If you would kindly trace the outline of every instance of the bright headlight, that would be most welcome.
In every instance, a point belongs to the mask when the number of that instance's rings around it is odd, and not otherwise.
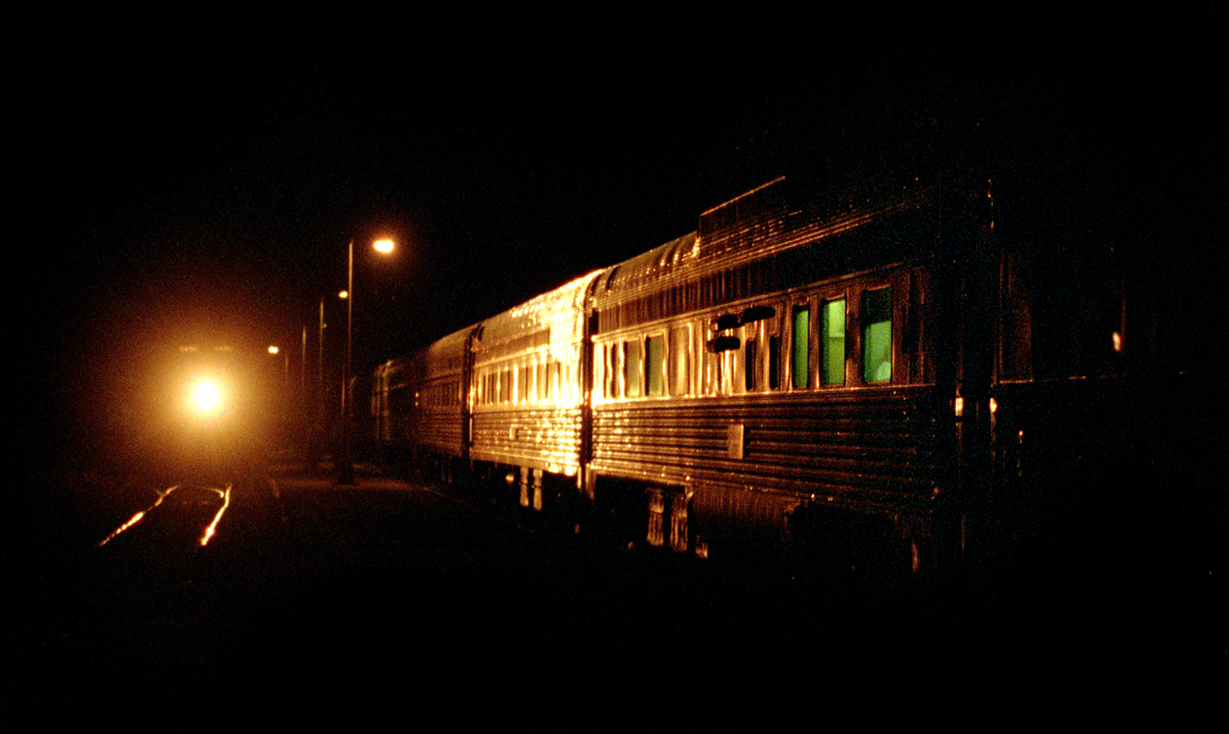
[[[222,402],[222,391],[218,383],[209,379],[204,379],[197,382],[192,386],[190,394],[190,405],[195,412],[202,415],[211,415],[216,413],[220,410]]]

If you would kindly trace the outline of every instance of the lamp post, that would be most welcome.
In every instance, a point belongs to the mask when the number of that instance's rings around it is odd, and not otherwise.
[[[323,355],[323,340],[326,324],[324,318],[324,298],[321,297],[319,307],[316,381],[310,401],[306,389],[306,371],[307,325],[303,326],[303,345],[302,350],[303,374],[302,381],[304,385],[303,397],[304,447],[305,469],[311,473],[315,473],[320,456],[327,441],[327,425],[324,400]]]
[[[300,357],[300,384],[298,394],[297,409],[299,424],[299,433],[302,439],[305,452],[309,450],[310,434],[310,426],[308,422],[308,402],[306,388],[306,371],[307,327],[304,323],[302,327]]]
[[[347,301],[347,332],[346,355],[343,370],[341,405],[342,415],[341,457],[337,460],[338,472],[338,484],[354,484],[354,472],[350,452],[350,420],[351,404],[350,375],[352,367],[352,333],[354,290],[353,285],[354,263],[354,240],[350,239],[348,247],[348,266],[347,289],[339,295]],[[390,254],[394,248],[392,239],[381,239],[373,242],[373,249],[382,254]]]
[[[275,448],[279,453],[285,449],[290,427],[290,399],[291,390],[289,380],[289,351],[282,349],[280,345],[269,345],[266,352],[275,359],[280,353],[283,363],[283,378],[278,403],[281,409],[276,432]]]

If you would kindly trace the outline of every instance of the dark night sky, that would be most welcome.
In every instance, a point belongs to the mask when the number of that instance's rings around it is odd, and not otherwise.
[[[121,379],[151,346],[190,339],[297,343],[302,324],[314,324],[317,299],[344,284],[346,242],[389,230],[401,245],[396,260],[356,263],[362,359],[384,358],[482,318],[594,268],[620,261],[694,229],[699,212],[779,174],[845,175],[910,136],[983,123],[1002,152],[996,162],[1021,180],[1047,181],[1052,212],[1081,210],[1078,227],[1104,226],[1152,244],[1165,229],[1207,246],[1224,228],[1208,224],[1224,164],[1224,129],[1214,111],[1226,108],[1224,11],[1208,2],[1179,18],[1102,18],[1040,13],[1029,18],[901,17],[885,30],[877,17],[793,17],[763,8],[763,18],[697,19],[667,24],[648,18],[473,17],[474,9],[420,14],[348,10],[310,14],[278,4],[245,7],[244,12],[174,10],[152,18],[136,12],[22,8],[11,25],[9,113],[18,130],[9,136],[13,252],[26,252],[16,308],[19,362],[36,399],[93,396]]]

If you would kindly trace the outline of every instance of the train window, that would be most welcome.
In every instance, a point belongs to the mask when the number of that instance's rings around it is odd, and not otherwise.
[[[769,388],[775,390],[780,388],[780,371],[781,349],[781,340],[779,335],[771,335],[768,340],[769,352],[768,356],[769,368]]]
[[[753,338],[747,338],[745,345],[745,363],[744,367],[745,385],[745,391],[750,392],[756,390],[756,374],[758,365],[757,356],[757,341]]]
[[[822,337],[820,347],[822,351],[820,369],[821,385],[843,385],[845,381],[845,337],[846,309],[845,298],[824,301],[821,308],[821,331]]]
[[[810,311],[809,306],[797,306],[793,309],[791,351],[792,384],[793,388],[805,388],[809,386],[809,351]]]
[[[686,326],[674,328],[670,332],[670,361],[672,366],[669,372],[669,390],[671,395],[677,396],[689,394],[690,389],[690,366],[691,362],[690,345],[690,329]]]
[[[863,380],[867,383],[879,383],[891,381],[892,374],[892,288],[888,287],[879,289],[864,291],[861,312],[863,360]]]
[[[617,344],[608,345],[609,366],[608,375],[608,397],[613,398],[618,398],[622,396],[621,383],[621,377],[622,373],[621,360],[622,354],[621,345]]]
[[[646,338],[645,370],[647,395],[654,396],[664,395],[665,359],[665,335],[653,335]]]
[[[520,366],[517,371],[517,395],[516,402],[521,404],[528,402],[530,398],[530,387],[531,383],[530,370],[530,366]]]
[[[595,343],[593,347],[592,362],[592,388],[594,397],[608,397],[609,393],[606,346]],[[552,373],[552,383],[554,380],[554,373]],[[556,391],[556,401],[559,395]]]
[[[702,371],[700,375],[701,385],[700,392],[704,395],[715,395],[719,393],[720,387],[720,361],[717,354],[704,350],[700,355],[701,362],[700,367]]]
[[[725,352],[718,352],[717,357],[718,381],[718,395],[734,395],[734,387],[737,383],[736,373],[739,368],[737,361],[739,354],[736,347]]]
[[[559,401],[568,405],[575,405],[580,398],[578,391],[579,371],[578,355],[574,347],[569,349],[567,364],[559,362]]]
[[[626,397],[639,397],[642,393],[642,371],[643,351],[642,342],[638,339],[624,342],[624,384]]]
[[[499,402],[502,404],[510,403],[512,396],[512,373],[510,369],[502,370],[499,375]]]

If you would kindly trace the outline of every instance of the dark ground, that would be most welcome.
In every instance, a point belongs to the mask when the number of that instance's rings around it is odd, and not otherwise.
[[[1036,563],[994,576],[971,575],[923,581],[846,569],[803,574],[780,557],[692,559],[582,539],[514,508],[462,503],[422,485],[363,478],[352,490],[275,468],[276,497],[263,482],[241,482],[215,540],[206,548],[147,520],[100,548],[93,545],[154,498],[152,480],[101,472],[55,471],[56,495],[18,566],[17,620],[7,628],[5,656],[12,669],[4,706],[16,730],[88,730],[104,725],[182,730],[230,727],[418,726],[431,730],[477,724],[515,730],[747,730],[794,724],[809,730],[862,730],[892,727],[1009,730],[1061,724],[1096,726],[1148,722],[1181,731],[1213,731],[1225,718],[1226,655],[1219,581],[1192,568],[1090,552],[1062,563]]]

